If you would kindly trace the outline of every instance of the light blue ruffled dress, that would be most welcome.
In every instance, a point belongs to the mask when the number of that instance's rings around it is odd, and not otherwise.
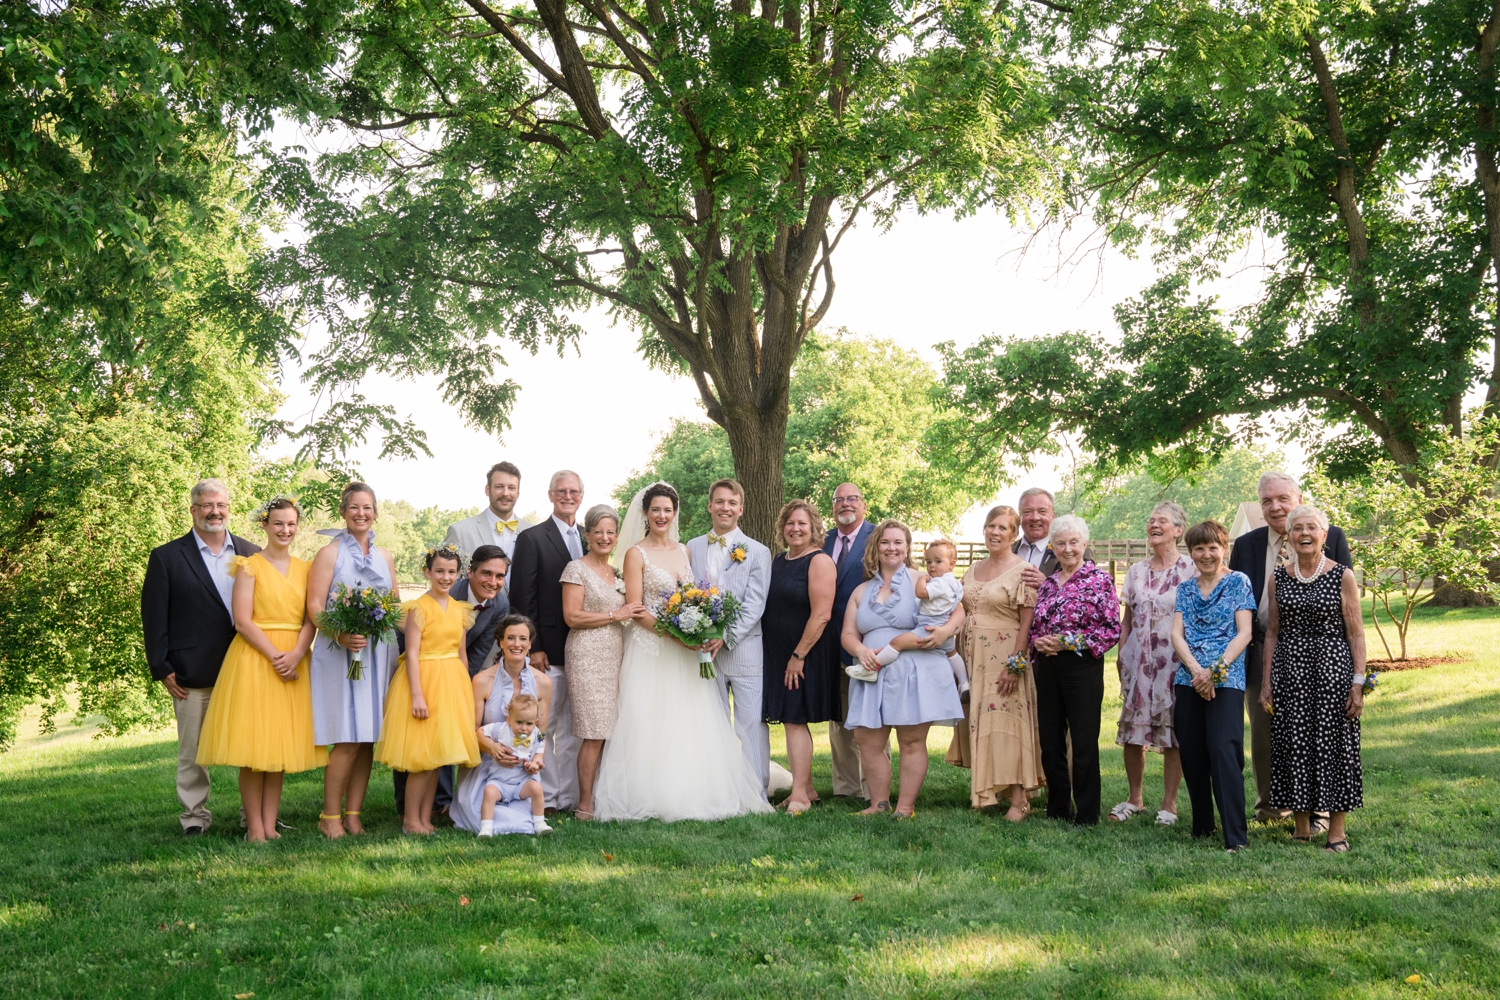
[[[343,743],[374,743],[379,740],[386,694],[398,657],[395,641],[374,643],[364,650],[362,680],[347,680],[350,652],[334,644],[321,632],[315,638],[311,653],[310,673],[315,745],[325,746]],[[341,529],[323,529],[320,534],[330,535],[338,549],[328,600],[332,600],[341,582],[350,588],[374,587],[388,592],[393,586],[387,562],[375,548],[375,532],[369,534],[370,551],[367,555],[348,531]]]
[[[901,653],[897,660],[881,668],[876,681],[850,681],[846,728],[872,728],[926,724],[954,727],[964,720],[964,713],[950,667],[944,654],[936,650],[912,650]],[[876,599],[881,587],[878,577],[869,581],[855,621],[866,646],[879,651],[898,635],[912,631],[917,625],[918,603],[909,571],[902,566],[892,579],[890,598],[882,605]]]
[[[477,768],[460,768],[449,816],[456,827],[474,833],[480,829],[486,772],[485,763],[492,763],[492,758],[486,757]],[[529,835],[533,830],[530,801],[524,799],[496,804],[493,829],[496,834],[520,833]],[[497,666],[494,685],[484,706],[481,727],[505,721],[515,688],[502,663]],[[520,693],[536,696],[537,692],[534,674],[528,661],[519,674]]]

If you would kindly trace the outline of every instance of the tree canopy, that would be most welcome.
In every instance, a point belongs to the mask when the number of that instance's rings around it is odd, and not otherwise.
[[[915,353],[886,340],[856,338],[844,330],[831,335],[813,334],[804,345],[791,374],[785,468],[781,494],[772,497],[777,506],[793,498],[807,499],[831,516],[831,496],[839,484],[849,481],[860,486],[872,518],[899,517],[918,530],[950,530],[973,504],[992,495],[993,485],[989,475],[959,476],[927,461],[925,435],[935,416],[936,372]],[[710,423],[677,419],[658,445],[649,467],[633,475],[614,492],[618,503],[626,503],[641,487],[658,478],[672,483],[682,496],[682,531],[685,538],[708,530],[707,488],[717,479],[734,475],[734,465],[724,430]],[[746,482],[747,491],[765,490],[767,484]]]
[[[752,500],[746,528],[765,536],[780,489],[791,368],[805,338],[827,313],[835,288],[834,251],[861,217],[882,225],[903,209],[964,212],[1020,203],[1044,187],[1048,161],[1045,106],[1037,98],[1014,17],[981,0],[903,0],[877,5],[693,0],[536,0],[531,6],[498,7],[481,0],[347,1],[293,8],[274,0],[193,3],[196,45],[217,45],[226,62],[245,67],[249,105],[277,105],[315,125],[352,131],[357,141],[318,156],[267,150],[270,189],[308,231],[305,245],[282,254],[283,279],[331,333],[310,367],[315,389],[347,387],[370,371],[441,373],[445,395],[470,421],[498,433],[505,428],[518,385],[494,378],[506,342],[525,350],[571,348],[578,340],[577,310],[600,303],[639,334],[641,352],[653,364],[692,375],[709,419],[726,429],[739,477],[768,486]],[[256,78],[251,50],[271,52],[265,79]]]
[[[1032,15],[1037,36],[1054,57],[1048,81],[1077,163],[1072,204],[1127,250],[1150,244],[1164,273],[1156,284],[1118,309],[1119,340],[1068,332],[1028,341],[996,336],[944,356],[953,420],[944,440],[947,455],[977,465],[1053,449],[1059,431],[1073,431],[1107,469],[1152,462],[1164,478],[1195,467],[1269,427],[1304,443],[1338,475],[1356,474],[1381,453],[1410,468],[1435,435],[1461,434],[1463,396],[1485,386],[1491,410],[1500,391],[1493,364],[1482,357],[1496,333],[1495,267],[1500,244],[1500,175],[1495,166],[1495,49],[1500,37],[1500,7],[1472,0],[1228,5],[1208,0],[1088,0]],[[1259,235],[1271,241],[1262,298],[1228,314],[1196,287],[1224,273]]]

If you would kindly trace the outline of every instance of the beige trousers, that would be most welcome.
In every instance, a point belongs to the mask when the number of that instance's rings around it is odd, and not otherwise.
[[[831,755],[832,789],[834,795],[869,799],[868,786],[863,775],[860,756],[854,732],[830,720],[828,727]],[[841,678],[840,682],[843,717],[847,718],[849,677],[843,671],[840,663]],[[889,746],[885,756],[890,757]]]
[[[211,815],[207,805],[210,789],[210,778],[208,770],[196,762],[200,734],[213,688],[202,689],[186,689],[188,698],[181,700],[173,698],[179,744],[176,778],[177,795],[183,809],[180,815],[180,822],[183,829],[193,826],[201,827],[206,833],[211,823]]]

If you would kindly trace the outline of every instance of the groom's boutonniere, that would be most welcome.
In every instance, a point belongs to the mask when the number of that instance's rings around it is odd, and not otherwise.
[[[734,547],[730,552],[730,557],[733,562],[738,563],[744,562],[747,556],[747,549],[742,543]]]

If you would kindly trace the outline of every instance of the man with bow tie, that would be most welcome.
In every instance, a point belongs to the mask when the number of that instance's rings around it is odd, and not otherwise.
[[[473,551],[483,545],[494,545],[502,549],[508,559],[513,558],[517,535],[532,523],[516,516],[514,509],[518,499],[521,477],[518,467],[507,461],[501,461],[490,468],[486,478],[485,494],[488,501],[488,507],[473,517],[462,520],[449,526],[444,542],[456,547],[467,564]]]
[[[763,720],[763,678],[761,618],[765,608],[772,557],[767,547],[743,534],[738,525],[744,509],[744,488],[734,479],[721,479],[710,486],[708,506],[713,529],[687,543],[694,580],[708,583],[734,595],[742,604],[739,618],[722,640],[711,641],[705,648],[714,655],[716,682],[727,712],[731,711],[731,691],[733,724],[744,754],[766,790],[770,779],[769,729]]]

